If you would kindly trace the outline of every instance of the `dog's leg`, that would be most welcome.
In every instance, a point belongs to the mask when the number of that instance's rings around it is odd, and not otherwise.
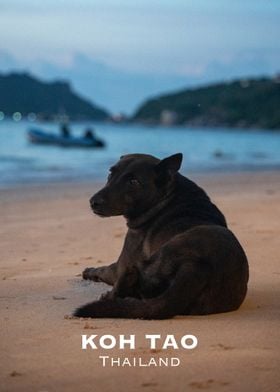
[[[82,274],[83,278],[84,279],[96,281],[101,281],[110,285],[114,285],[115,282],[117,278],[117,262],[114,263],[108,266],[93,268],[95,267],[87,268],[85,269]]]
[[[196,260],[193,264],[191,261],[189,263],[181,265],[168,289],[164,293],[157,297],[143,300],[129,297],[123,298],[103,298],[100,300],[86,305],[77,309],[74,313],[75,316],[80,317],[105,318],[130,318],[153,319],[164,319],[173,317],[180,314],[188,314],[192,303],[201,292],[207,283],[209,271],[207,267],[203,264],[199,266]]]
[[[126,268],[120,275],[114,285],[113,289],[104,296],[107,298],[114,298],[118,297],[122,298],[127,297],[140,297],[139,292],[139,273],[136,267],[137,266],[129,266],[129,268]]]

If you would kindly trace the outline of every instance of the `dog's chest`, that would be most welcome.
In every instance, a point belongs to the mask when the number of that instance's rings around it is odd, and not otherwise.
[[[143,246],[145,238],[142,232],[135,230],[130,229],[127,234],[125,241],[124,250],[124,256],[130,261],[137,262],[141,260],[143,260],[144,255],[143,250]]]
[[[156,235],[152,230],[148,232],[147,232],[143,240],[142,246],[142,250],[144,257],[144,259],[148,259],[161,247],[163,242],[164,242],[159,233]]]
[[[141,262],[150,258],[162,245],[166,240],[160,233],[156,233],[152,230],[146,231],[144,232],[140,230],[129,230],[126,240],[125,248],[126,252],[125,253],[129,255],[129,259]]]
[[[142,247],[142,251],[143,253],[144,259],[148,259],[151,255],[151,244],[149,240],[149,238],[145,238],[143,241]]]
[[[129,258],[131,258],[136,261],[142,261],[149,258],[150,257],[152,253],[152,249],[151,236],[147,233],[140,230],[129,230],[126,240],[125,245],[126,254],[128,255],[129,253]]]

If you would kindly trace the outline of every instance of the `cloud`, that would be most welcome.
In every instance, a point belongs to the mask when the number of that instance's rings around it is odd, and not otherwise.
[[[82,52],[106,64],[135,72],[179,73],[188,68],[200,70],[212,61],[223,61],[224,56],[235,55],[245,49],[270,48],[279,52],[279,27],[280,7],[279,2],[254,0],[228,2],[224,0],[202,1],[178,0],[136,1],[121,0],[117,2],[112,0],[79,1],[67,0],[50,0],[42,2],[28,0],[24,2],[17,0],[2,0],[1,5],[0,23],[1,47],[17,56],[25,60],[41,59],[66,65],[70,63],[75,52]]]

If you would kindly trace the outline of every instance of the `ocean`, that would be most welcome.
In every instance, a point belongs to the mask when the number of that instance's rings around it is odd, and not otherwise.
[[[58,132],[58,125],[53,123],[44,123],[36,124],[25,121],[16,122],[9,120],[0,121],[0,187],[21,186],[32,183],[38,184],[48,182],[65,182],[86,180],[95,182],[104,180],[107,175],[109,167],[122,155],[135,152],[152,154],[161,158],[181,151],[184,155],[182,171],[185,175],[196,173],[202,173],[248,171],[275,169],[280,169],[280,132],[264,130],[246,130],[217,128],[213,129],[207,128],[154,127],[147,127],[142,125],[99,123],[75,123],[72,127],[72,133],[77,136],[83,134],[85,128],[89,125],[95,129],[96,135],[104,140],[107,144],[106,148],[96,149],[68,148],[29,144],[27,137],[27,129],[36,127],[46,131]]]

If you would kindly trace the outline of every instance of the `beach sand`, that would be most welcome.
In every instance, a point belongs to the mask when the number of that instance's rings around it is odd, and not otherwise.
[[[92,214],[89,208],[88,199],[97,186],[88,184],[36,186],[1,190],[0,225],[1,246],[0,261],[0,301],[1,317],[0,340],[0,391],[16,391],[58,392],[71,391],[192,391],[201,390],[224,391],[279,391],[280,347],[279,301],[280,295],[280,177],[278,172],[262,172],[191,177],[205,187],[210,196],[226,215],[229,225],[245,248],[250,264],[250,278],[248,295],[242,307],[236,312],[206,316],[178,317],[170,320],[154,321],[111,319],[68,319],[67,317],[77,306],[98,298],[109,287],[103,284],[82,281],[80,274],[85,267],[106,265],[116,260],[120,252],[126,231],[125,220],[120,217],[102,219]],[[81,350],[81,334],[136,335],[136,350]],[[193,350],[151,350],[144,338],[144,334],[173,334],[178,338],[188,333],[198,337],[198,347]],[[179,367],[103,367],[99,355],[107,355],[111,357],[141,357],[145,362],[151,357],[178,357],[181,362]]]

